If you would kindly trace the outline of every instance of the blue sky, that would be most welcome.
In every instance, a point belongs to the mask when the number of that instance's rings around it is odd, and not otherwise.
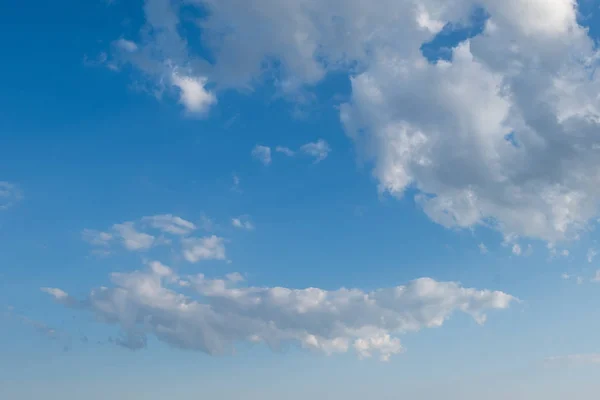
[[[528,399],[594,398],[600,356],[597,344],[600,269],[597,243],[600,104],[597,98],[597,1],[457,1],[449,8],[445,1],[252,0],[245,6],[234,0],[97,1],[0,5],[0,43],[5,56],[0,104],[0,392],[5,398],[94,399],[193,399],[365,398]]]

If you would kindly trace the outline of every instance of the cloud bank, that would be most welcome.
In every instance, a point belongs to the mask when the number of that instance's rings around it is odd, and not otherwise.
[[[221,279],[212,279],[201,274],[180,276],[167,266],[154,260],[145,269],[128,273],[112,273],[111,278],[112,286],[92,289],[87,298],[79,300],[56,288],[41,289],[63,306],[93,313],[99,321],[119,326],[123,333],[120,345],[134,349],[145,347],[148,334],[177,348],[199,351],[214,355],[234,353],[236,344],[245,342],[264,343],[276,350],[286,343],[295,343],[304,348],[326,354],[345,353],[352,350],[361,358],[375,356],[385,360],[403,351],[398,335],[427,328],[440,327],[455,312],[467,313],[479,324],[485,323],[487,311],[506,309],[516,300],[513,296],[499,291],[481,290],[466,288],[455,282],[439,282],[429,278],[418,279],[405,285],[366,292],[358,289],[341,289],[329,291],[316,288],[298,289],[279,287],[260,287],[244,286],[241,274],[233,273]]]

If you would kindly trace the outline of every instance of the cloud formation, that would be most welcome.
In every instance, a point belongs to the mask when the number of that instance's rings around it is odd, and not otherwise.
[[[260,145],[256,145],[253,149],[251,153],[253,157],[259,161],[264,165],[270,165],[272,160],[271,155],[271,148],[267,146]]]
[[[448,227],[487,226],[505,233],[554,242],[577,238],[599,212],[600,190],[598,173],[600,144],[596,136],[600,123],[600,77],[594,73],[599,58],[592,38],[578,20],[575,0],[485,0],[476,2],[472,0],[384,0],[372,5],[364,0],[250,0],[245,10],[237,6],[237,0],[187,0],[178,3],[167,0],[147,0],[145,4],[146,25],[141,31],[137,52],[122,51],[119,57],[158,82],[171,81],[174,69],[195,82],[194,97],[182,90],[185,105],[208,105],[205,82],[214,84],[216,93],[230,88],[244,90],[271,80],[282,93],[305,92],[332,72],[346,74],[351,81],[351,98],[339,106],[340,120],[362,159],[370,161],[381,192],[397,197],[417,191],[416,201],[433,221]],[[443,28],[468,24],[477,6],[488,16],[480,33],[453,46],[448,58],[434,61],[425,58],[420,47],[432,41]],[[192,55],[186,39],[178,28],[180,3],[207,11],[199,24],[202,40],[215,58],[209,63]],[[321,154],[311,145],[310,154]]]
[[[254,230],[254,224],[250,221],[248,217],[242,216],[236,218],[232,218],[231,222],[233,227],[240,229],[249,230]]]
[[[135,42],[130,41],[123,38],[120,38],[114,42],[115,46],[122,50],[132,53],[138,50],[138,47]]]
[[[225,243],[225,239],[214,235],[200,238],[186,238],[182,240],[183,254],[185,259],[190,262],[194,263],[205,260],[226,260]]]
[[[77,300],[59,289],[43,289],[58,302],[65,306],[93,313],[99,321],[118,326],[123,333],[120,345],[135,349],[145,347],[148,334],[175,347],[213,354],[233,353],[235,344],[242,342],[265,343],[275,350],[287,342],[297,343],[304,348],[327,354],[343,353],[353,350],[360,357],[376,356],[383,360],[403,351],[398,335],[427,328],[440,327],[455,312],[467,313],[480,325],[486,321],[486,311],[507,309],[517,299],[503,292],[465,288],[455,282],[438,282],[429,278],[418,279],[402,286],[365,292],[358,289],[341,289],[330,291],[314,288],[300,289],[242,286],[243,278],[238,274],[228,274],[224,279],[212,279],[203,275],[179,276],[165,264],[155,261],[148,264],[147,270],[111,274],[112,287],[94,288],[85,299]]]
[[[487,247],[484,243],[480,243],[478,246],[480,253],[486,255],[489,251]]]
[[[121,224],[114,224],[113,229],[118,235],[122,244],[126,249],[134,251],[141,251],[150,249],[155,244],[156,238],[149,234],[137,231],[133,222],[125,222]]]
[[[107,232],[99,231],[91,229],[83,229],[82,236],[83,240],[94,246],[106,247],[110,245],[110,244],[113,239],[113,234]]]
[[[275,151],[279,153],[281,153],[289,157],[291,157],[295,155],[295,152],[288,147],[282,146],[276,146]]]
[[[169,214],[162,214],[153,216],[143,217],[141,221],[147,223],[151,226],[165,233],[177,235],[187,235],[197,229],[195,224],[180,217]]]
[[[180,92],[180,102],[185,108],[188,114],[199,116],[201,117],[206,116],[211,106],[217,102],[215,95],[206,89],[207,78],[203,77],[183,76],[173,71],[171,78],[173,86],[177,87]]]
[[[322,139],[320,139],[315,142],[308,143],[300,147],[300,151],[307,155],[308,155],[314,158],[314,162],[317,163],[325,159],[328,155],[331,149],[327,142]]]
[[[138,221],[129,221],[112,225],[111,229],[107,232],[90,229],[84,229],[81,237],[95,248],[94,252],[103,255],[110,254],[111,246],[115,243],[119,243],[127,250],[134,252],[146,252],[159,245],[168,245],[180,252],[183,258],[190,262],[194,263],[205,260],[226,260],[225,239],[214,235],[203,237],[190,236],[199,228],[208,231],[214,230],[214,223],[204,215],[200,216],[199,227],[192,222],[172,214],[161,214],[142,218]],[[237,218],[243,229],[253,229],[251,222],[246,218]]]

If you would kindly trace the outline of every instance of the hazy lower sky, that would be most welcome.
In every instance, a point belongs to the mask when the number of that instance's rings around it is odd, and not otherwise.
[[[597,399],[599,367],[600,244],[596,241],[600,202],[600,78],[597,74],[600,1],[592,0],[112,0],[0,2],[0,46],[2,50],[0,106],[0,397],[13,400],[190,399],[334,399],[554,400]]]

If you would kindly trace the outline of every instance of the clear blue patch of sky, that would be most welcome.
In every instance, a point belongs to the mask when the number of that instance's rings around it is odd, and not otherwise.
[[[450,61],[452,58],[452,49],[462,42],[468,39],[476,36],[483,32],[484,27],[489,15],[484,9],[479,7],[474,9],[468,21],[455,23],[447,23],[441,31],[430,41],[421,45],[421,50],[424,57],[431,63],[435,63],[440,60]]]

